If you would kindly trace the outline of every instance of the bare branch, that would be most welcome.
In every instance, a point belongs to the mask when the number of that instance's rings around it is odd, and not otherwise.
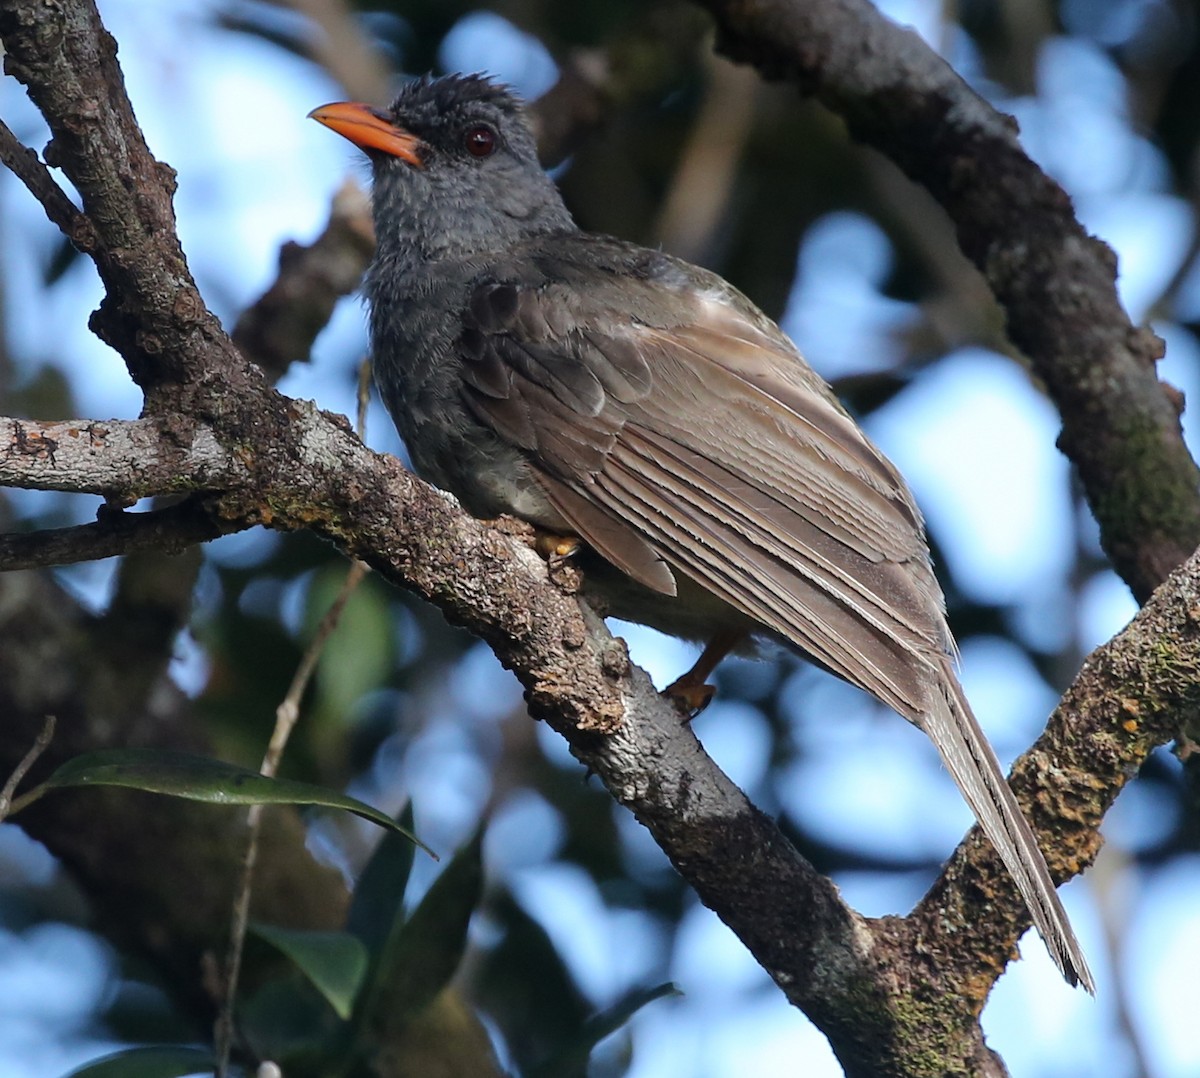
[[[92,524],[27,533],[0,534],[0,572],[71,564],[149,550],[178,554],[187,548],[243,528],[239,522],[221,520],[206,510],[202,503],[190,500],[159,510],[142,513],[104,510],[101,520]]]
[[[307,361],[314,340],[326,325],[338,300],[356,290],[374,249],[374,234],[369,203],[363,190],[349,179],[334,196],[328,225],[311,245],[285,244],[279,254],[279,274],[269,289],[240,316],[232,335],[234,343],[275,382],[293,362]]]
[[[248,473],[244,466],[219,444],[210,428],[178,417],[129,420],[47,422],[0,417],[0,484],[20,488],[98,494],[123,500],[127,504],[153,494],[230,487],[245,481]]]
[[[1081,872],[1100,847],[1099,825],[1105,813],[1154,748],[1180,737],[1185,722],[1200,710],[1200,556],[1198,551],[1170,576],[1122,633],[1093,652],[1056,708],[1042,737],[1015,763],[1010,780],[1026,814],[1038,832],[1052,874],[1061,881]],[[981,1000],[983,993],[965,974],[970,965],[1004,960],[1028,923],[1017,902],[1015,887],[976,828],[962,843],[931,890],[909,917],[888,927],[904,952],[921,957],[922,973],[953,967],[966,949],[975,955],[960,971],[965,980],[947,988]],[[970,908],[972,895],[986,896],[989,917],[982,919]]]
[[[0,159],[22,182],[42,206],[47,216],[80,251],[92,251],[97,247],[98,240],[91,223],[58,185],[50,171],[32,149],[24,146],[4,123],[0,120]]]
[[[136,121],[116,58],[115,42],[103,27],[93,3],[86,0],[51,5],[26,0],[0,5],[0,36],[5,46],[5,71],[25,84],[54,135],[45,153],[46,163],[62,169],[79,192],[96,240],[85,248],[96,264],[108,295],[92,319],[92,328],[124,357],[135,380],[148,392],[148,405],[173,382],[201,388],[206,396],[256,376],[240,357],[199,296],[176,237],[173,207],[174,173],[151,156]]]

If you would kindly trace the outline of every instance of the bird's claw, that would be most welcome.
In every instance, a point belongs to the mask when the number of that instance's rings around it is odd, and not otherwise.
[[[581,543],[577,537],[560,535],[550,532],[543,531],[539,529],[535,537],[535,550],[553,566],[570,558],[579,550]]]
[[[690,676],[690,671],[662,690],[661,695],[673,702],[684,715],[684,722],[690,722],[706,709],[715,694],[715,686]]]

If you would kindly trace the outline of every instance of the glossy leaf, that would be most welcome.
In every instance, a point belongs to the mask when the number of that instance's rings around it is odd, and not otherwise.
[[[481,898],[483,882],[481,854],[482,832],[478,833],[458,852],[430,888],[409,919],[393,931],[358,1009],[357,1020],[376,1032],[402,1023],[427,1007],[453,977],[464,953],[470,919]]]
[[[210,758],[177,752],[146,749],[116,749],[84,754],[63,763],[39,789],[93,786],[115,786],[136,789],[210,803],[236,805],[269,804],[314,805],[348,811],[401,834],[436,857],[427,846],[384,813],[356,799],[313,784],[267,777],[245,768]]]
[[[614,1005],[588,1019],[577,1036],[564,1050],[529,1072],[528,1078],[555,1078],[564,1074],[583,1073],[586,1069],[586,1063],[592,1052],[602,1040],[621,1029],[642,1007],[660,998],[683,994],[673,983],[667,982],[653,988],[632,990]]]
[[[256,923],[250,926],[254,933],[286,955],[330,1004],[338,1016],[344,1020],[350,1017],[356,996],[363,983],[368,967],[368,951],[361,941],[349,933],[308,930],[297,930]]]
[[[377,955],[381,953],[388,939],[398,930],[404,915],[403,901],[413,862],[413,846],[395,832],[385,832],[363,870],[355,887],[346,922],[346,930],[362,941],[368,952]],[[406,834],[414,825],[411,803],[397,816],[396,821]]]
[[[338,1062],[346,1056],[348,1025],[336,1016],[325,997],[298,971],[292,968],[287,976],[269,981],[237,1004],[238,1029],[251,1051],[260,1058],[273,1060],[285,1067],[285,1073],[331,1076],[338,1073]]]
[[[102,1057],[70,1072],[65,1078],[182,1078],[187,1075],[212,1073],[216,1062],[212,1053],[206,1050],[174,1046],[153,1046],[124,1050]]]

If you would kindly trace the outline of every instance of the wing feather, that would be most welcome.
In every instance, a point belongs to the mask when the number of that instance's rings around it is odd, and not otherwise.
[[[489,281],[472,300],[462,353],[474,373],[463,382],[468,406],[502,437],[526,451],[549,503],[582,538],[629,575],[662,594],[674,594],[674,569],[696,580],[739,611],[912,718],[924,710],[922,668],[939,661],[948,647],[939,591],[929,568],[919,514],[904,484],[777,329],[719,293],[703,293],[636,276],[621,278],[620,288],[564,289],[548,282],[519,286]],[[638,315],[653,310],[655,293],[676,316],[654,322]]]
[[[630,431],[613,452],[600,483],[613,510],[636,501],[654,517],[643,525],[657,535],[668,559],[708,583],[719,577],[723,582],[722,597],[733,606],[805,650],[824,665],[901,710],[920,709],[920,689],[913,677],[910,646],[887,620],[886,612],[880,612],[867,587],[854,588],[844,571],[837,570],[794,534],[786,540],[762,528],[752,515],[729,509],[729,503],[713,496],[709,478],[678,458],[667,468],[642,448],[636,433]],[[690,510],[681,521],[676,507],[682,501]]]

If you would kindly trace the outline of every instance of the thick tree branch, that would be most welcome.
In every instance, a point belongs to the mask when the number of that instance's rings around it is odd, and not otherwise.
[[[575,753],[642,820],[702,897],[733,927],[792,999],[826,1030],[851,1074],[913,1073],[905,1032],[914,1006],[931,1027],[957,1032],[954,1052],[981,1073],[983,1045],[967,1018],[977,1011],[1027,922],[1010,882],[987,845],[972,835],[911,921],[870,923],[845,908],[829,883],[807,865],[718,769],[599,623],[549,580],[540,558],[510,536],[466,517],[450,500],[359,443],[350,433],[302,402],[281,402],[293,417],[294,444],[284,445],[242,489],[219,496],[218,513],[226,521],[262,519],[283,527],[309,526],[438,605],[453,619],[485,637],[526,686],[531,709],[567,737]],[[1016,768],[1014,784],[1033,820],[1057,839],[1047,855],[1061,877],[1076,872],[1095,850],[1098,821],[1127,776],[1200,705],[1200,621],[1200,556],[1179,572],[1121,637],[1094,655],[1044,738]],[[869,1052],[860,1043],[864,1026],[874,1031]],[[211,452],[197,453],[204,469],[212,468]],[[96,466],[87,459],[85,483]]]
[[[127,504],[149,495],[228,487],[245,481],[248,475],[240,460],[220,445],[211,429],[177,416],[136,420],[45,422],[0,417],[0,485],[22,488],[98,494],[119,499]]]
[[[1179,739],[1200,712],[1200,550],[1170,576],[1122,633],[1092,653],[1056,708],[1042,737],[1016,762],[1010,780],[1028,817],[1043,838],[1042,847],[1053,875],[1061,881],[1077,874],[1093,859],[1101,842],[1099,827],[1103,816],[1155,747]],[[1015,888],[976,829],[961,845],[928,895],[898,930],[905,938],[904,946],[934,967],[942,963],[941,947],[954,952],[961,944],[959,933],[968,929],[981,945],[977,959],[1005,954],[1027,924],[1014,899]],[[988,924],[979,925],[968,907],[976,896],[988,901]]]
[[[375,246],[369,201],[356,182],[349,179],[335,195],[326,227],[311,245],[285,244],[279,253],[279,273],[270,288],[241,315],[232,333],[233,342],[275,382],[293,362],[307,361],[314,341],[328,321],[337,302],[357,289]]]
[[[1177,394],[1157,381],[1154,365],[1163,345],[1151,331],[1131,325],[1115,292],[1115,258],[1108,247],[1086,233],[1075,219],[1069,197],[1023,153],[1012,118],[996,112],[914,33],[887,20],[866,0],[700,0],[718,19],[720,48],[733,58],[754,64],[766,77],[790,80],[840,114],[856,137],[880,150],[934,195],[954,221],[962,249],[983,273],[1006,312],[1010,337],[1026,354],[1058,405],[1064,425],[1059,445],[1076,466],[1114,566],[1141,602],[1200,544],[1200,473],[1181,439]]]
[[[23,82],[46,119],[53,137],[44,154],[47,163],[62,169],[80,193],[94,242],[81,248],[94,259],[108,294],[90,323],[98,335],[123,355],[135,380],[146,390],[150,409],[164,393],[164,411],[188,396],[166,388],[172,383],[205,388],[203,396],[211,406],[220,389],[259,377],[240,357],[198,295],[176,236],[173,208],[174,173],[151,156],[135,119],[116,57],[116,44],[101,24],[95,5],[87,2],[47,3],[24,0],[0,5],[0,37],[4,44],[4,71]],[[225,386],[208,383],[215,373],[207,361],[219,355]],[[30,186],[54,220],[54,195]]]

